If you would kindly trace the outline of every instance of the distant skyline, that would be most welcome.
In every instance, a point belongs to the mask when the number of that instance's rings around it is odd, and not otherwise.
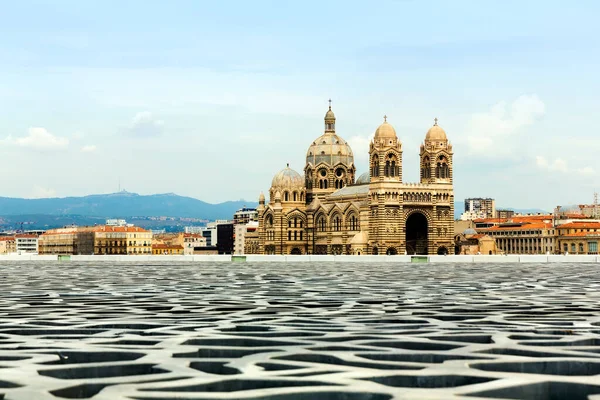
[[[594,191],[600,191],[600,132],[595,123],[600,103],[598,2],[518,1],[382,1],[375,4],[357,1],[291,2],[109,1],[26,0],[3,4],[3,23],[0,27],[0,106],[3,112],[0,121],[0,197],[59,197],[116,192],[119,188],[142,194],[173,192],[213,203],[241,199],[256,201],[260,192],[268,192],[272,177],[287,164],[302,174],[307,146],[322,133],[328,98],[333,100],[337,132],[351,144],[359,174],[367,170],[368,142],[386,114],[403,144],[403,173],[405,182],[417,182],[419,144],[437,116],[454,147],[455,200],[471,197],[494,197],[499,206],[552,210],[558,204],[592,203]]]

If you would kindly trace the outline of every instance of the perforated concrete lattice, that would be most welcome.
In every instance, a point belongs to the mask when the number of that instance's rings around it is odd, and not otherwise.
[[[485,399],[600,399],[600,273],[598,264],[375,264],[268,264],[124,263],[120,264],[12,262],[0,264],[0,399],[223,399],[296,400]]]

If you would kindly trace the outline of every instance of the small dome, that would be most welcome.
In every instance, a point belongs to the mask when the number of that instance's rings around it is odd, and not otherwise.
[[[377,129],[375,133],[375,139],[397,139],[396,131],[395,130],[392,125],[387,122],[387,117],[388,116],[384,117],[384,123],[380,125]]]
[[[435,120],[434,126],[429,129],[426,135],[425,141],[429,141],[437,142],[442,141],[447,141],[447,137],[446,133],[437,123],[437,117]]]
[[[259,198],[259,202],[263,202],[265,201],[265,197],[264,193],[261,192]]]
[[[366,232],[365,231],[361,231],[353,237],[351,241],[352,246],[353,245],[366,244],[368,243],[368,236]]]
[[[470,228],[466,229],[463,233],[465,235],[476,235],[477,233],[474,229]]]
[[[272,187],[279,188],[297,188],[298,186],[302,187],[304,184],[304,180],[300,174],[289,167],[289,163],[288,166],[279,172],[275,175],[272,181]]]
[[[369,172],[364,172],[366,173],[361,174],[356,181],[355,184],[359,185],[360,184],[365,184],[370,183],[370,176]]]
[[[325,120],[335,120],[335,115],[331,109],[330,107],[325,116]]]

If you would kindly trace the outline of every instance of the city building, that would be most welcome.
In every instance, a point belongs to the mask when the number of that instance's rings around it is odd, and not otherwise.
[[[497,209],[494,217],[500,219],[509,219],[515,216],[515,212],[513,210],[503,209]]]
[[[257,223],[258,219],[258,214],[257,210],[253,208],[243,207],[235,212],[233,222],[235,224],[246,224],[252,221]]]
[[[194,249],[207,246],[207,242],[206,238],[199,233],[195,234],[191,233],[182,233],[183,241],[184,255],[194,255]]]
[[[256,232],[258,227],[258,221],[251,221],[241,224],[234,224],[234,255],[243,255],[247,253],[253,254],[254,252],[258,252],[258,248],[252,248],[252,246],[249,242],[247,245],[246,241],[248,233]],[[259,237],[255,234],[256,238]]]
[[[532,215],[514,216],[509,219],[490,218],[475,221],[475,230],[480,234],[486,234],[494,238],[499,253],[508,254],[554,254],[557,250],[556,244],[557,234],[554,224],[553,215],[549,214],[545,215],[537,215]]]
[[[436,123],[428,130],[420,147],[420,179],[418,183],[407,183],[403,181],[402,155],[404,150],[395,130],[385,116],[383,122],[377,129],[369,147],[369,170],[357,178],[352,149],[345,140],[336,133],[336,118],[330,106],[324,118],[325,132],[309,145],[303,177],[288,166],[275,175],[271,184],[268,204],[263,193],[259,198],[258,252],[264,254],[444,254],[454,253],[454,233],[453,150],[445,131]]]
[[[225,220],[215,220],[217,221],[210,222],[204,227],[202,227],[199,231],[194,233],[200,233],[206,238],[206,246],[217,246],[217,227],[222,224],[231,224],[233,221]],[[193,233],[190,228],[190,232],[185,233]]]
[[[15,237],[13,236],[0,236],[0,254],[9,254],[16,253],[16,246]]]
[[[485,234],[479,234],[473,229],[469,228],[462,233],[458,234],[455,240],[456,247],[455,254],[468,255],[479,255],[483,254],[488,255],[494,255],[499,254],[494,238]]]
[[[94,233],[92,228],[86,228],[68,227],[64,228],[52,229],[39,236],[38,243],[39,254],[68,254],[87,255],[94,254]]]
[[[128,225],[125,219],[107,219],[105,225],[110,226],[128,226]],[[130,224],[129,224],[129,226],[134,226]]]
[[[152,233],[139,227],[111,225],[101,225],[92,227],[68,227],[48,230],[39,237],[39,254],[58,254],[97,255],[152,254]]]
[[[472,221],[478,219],[482,219],[487,218],[487,216],[486,212],[482,211],[464,211],[460,216],[460,220],[465,221]]]
[[[581,221],[557,225],[558,237],[558,242],[557,247],[559,252],[574,254],[598,254],[598,243],[600,240],[600,221],[591,221],[589,222]]]
[[[142,254],[152,254],[152,232],[138,227],[126,227],[127,254],[131,255]]]
[[[152,244],[152,255],[184,255],[184,247],[180,245],[158,244]]]
[[[218,254],[233,254],[234,242],[234,223],[223,223],[218,225],[217,226],[217,241],[216,245],[218,249]]]
[[[38,236],[34,234],[16,234],[15,237],[15,244],[17,254],[32,253],[38,253]]]
[[[496,217],[495,200],[490,198],[467,198],[464,202],[465,213],[469,215],[482,215],[479,217],[473,218],[471,219],[484,218],[492,218]]]

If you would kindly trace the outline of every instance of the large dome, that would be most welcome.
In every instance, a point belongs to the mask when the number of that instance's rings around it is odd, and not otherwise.
[[[442,141],[447,141],[447,137],[446,133],[437,123],[437,117],[435,120],[434,126],[429,129],[426,135],[425,141],[429,141],[437,142]]]
[[[300,174],[289,167],[289,163],[288,166],[279,172],[275,175],[272,181],[272,188],[296,188],[304,186],[304,180]]]
[[[349,165],[353,165],[353,154],[351,149],[347,142],[335,133],[335,116],[331,108],[331,99],[329,107],[324,119],[325,123],[325,133],[316,139],[308,148],[306,158],[306,163],[314,166],[323,163],[333,166],[339,163]]]
[[[309,163],[315,166],[318,164],[323,162],[332,166],[341,162],[347,165],[353,164],[353,153],[351,148],[346,141],[334,133],[327,132],[315,140],[308,149],[306,159],[307,164]]]

